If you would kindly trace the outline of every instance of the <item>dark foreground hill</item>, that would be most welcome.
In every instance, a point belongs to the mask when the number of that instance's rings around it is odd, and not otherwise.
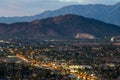
[[[66,15],[48,18],[40,20],[36,20],[31,22],[19,22],[10,24],[6,24],[2,23],[0,25],[0,38],[30,38],[35,39],[35,38],[39,39],[43,37],[62,37],[60,38],[66,37],[75,38],[77,35],[77,38],[81,37],[86,38],[92,37],[99,38],[111,37],[113,36],[120,35],[120,27],[118,26],[106,23],[93,19],[87,18],[84,17],[71,14],[67,14],[69,15]]]

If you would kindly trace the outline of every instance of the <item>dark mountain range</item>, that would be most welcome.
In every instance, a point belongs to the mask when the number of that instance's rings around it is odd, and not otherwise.
[[[64,7],[57,10],[51,11],[46,11],[40,14],[33,16],[16,17],[0,17],[0,23],[6,23],[21,22],[25,22],[29,21],[27,22],[32,21],[37,19],[41,19],[51,17],[57,16],[61,15],[70,14],[80,15],[85,17],[97,19],[102,21],[105,22],[113,24],[120,25],[120,3],[118,3],[114,5],[110,5],[96,4],[80,5],[73,5]]]
[[[119,35],[120,35],[120,27],[118,26],[106,23],[93,19],[75,15],[71,14],[67,14],[69,15],[66,15],[48,18],[40,20],[36,20],[31,22],[19,22],[10,24],[6,24],[2,23],[0,25],[0,38],[30,38],[34,39],[37,38],[39,39],[43,37],[68,37],[75,38],[77,35],[78,39],[80,35],[80,37],[85,37],[89,38],[93,37],[93,36],[98,38],[99,37],[103,38],[108,37]]]

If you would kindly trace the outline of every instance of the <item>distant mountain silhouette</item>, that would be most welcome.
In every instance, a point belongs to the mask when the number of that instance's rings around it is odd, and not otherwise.
[[[26,38],[39,39],[43,37],[66,37],[75,38],[77,34],[77,36],[78,38],[82,36],[85,37],[87,36],[88,37],[94,36],[96,38],[102,38],[115,36],[120,35],[120,27],[118,26],[106,23],[93,19],[71,14],[67,14],[69,15],[63,15],[55,17],[48,18],[40,20],[36,20],[31,22],[19,22],[10,24],[6,24],[2,23],[0,25],[0,38]],[[81,35],[82,34],[84,35]]]
[[[120,25],[120,3],[118,3],[114,5],[110,5],[96,4],[80,5],[76,5],[66,6],[57,10],[51,11],[46,11],[40,14],[33,16],[16,17],[0,17],[0,22],[2,23],[6,23],[21,22],[32,21],[37,19],[41,19],[51,17],[57,16],[61,15],[70,14],[80,15],[85,17],[97,19],[105,22],[114,24],[119,25]]]

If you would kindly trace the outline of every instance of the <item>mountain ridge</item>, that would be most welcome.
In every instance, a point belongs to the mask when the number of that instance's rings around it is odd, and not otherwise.
[[[54,17],[50,17],[45,19],[37,20],[35,20],[31,22],[18,22],[9,24],[1,23],[0,24],[0,38],[33,38],[33,39],[37,38],[39,39],[43,37],[66,37],[75,38],[77,34],[90,35],[96,37],[96,38],[101,37],[103,38],[108,37],[116,36],[120,35],[120,26],[118,26],[111,24],[105,23],[101,21],[96,20],[91,18],[88,18],[81,16],[70,14],[66,14],[68,15],[62,15]]]
[[[120,25],[120,15],[119,17],[120,11],[120,3],[118,3],[114,5],[95,4],[81,5],[72,5],[66,6],[56,10],[51,11],[49,10],[37,15],[32,16],[16,17],[6,17],[8,18],[4,17],[5,18],[1,17],[0,20],[0,22],[2,23],[6,23],[21,22],[30,22],[37,19],[41,19],[51,17],[60,16],[58,15],[73,14],[77,15],[81,16],[80,15],[85,17],[97,19],[101,21],[117,25]]]

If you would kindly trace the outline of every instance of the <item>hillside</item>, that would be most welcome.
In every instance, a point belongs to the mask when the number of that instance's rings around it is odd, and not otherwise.
[[[63,15],[55,17],[48,18],[40,20],[35,20],[31,22],[19,22],[10,24],[6,24],[2,23],[0,25],[0,38],[30,38],[34,39],[37,38],[39,39],[43,37],[69,37],[74,38],[79,34],[90,35],[95,37],[96,38],[102,37],[100,38],[110,37],[118,35],[120,35],[120,27],[118,26],[117,26],[110,24],[99,21],[94,19],[82,17],[83,16],[72,15],[74,14],[69,14],[67,15]]]

